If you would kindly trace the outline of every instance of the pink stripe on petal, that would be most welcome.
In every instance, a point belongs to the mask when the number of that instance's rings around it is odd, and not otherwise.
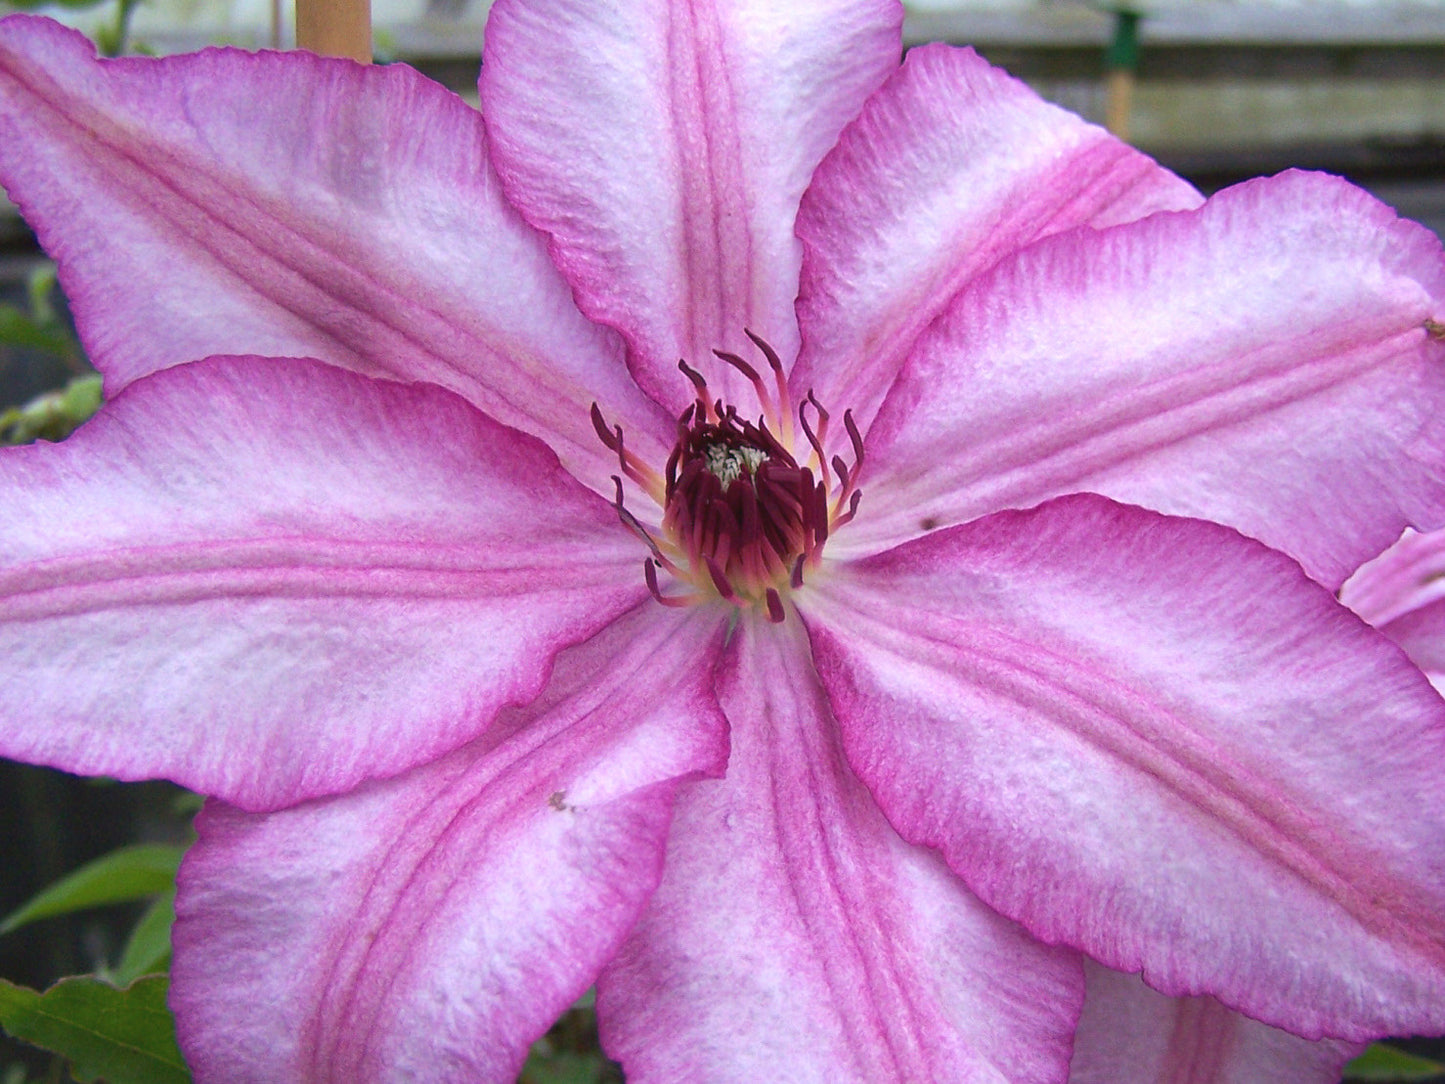
[[[829,545],[833,554],[876,552],[921,533],[924,521],[945,525],[1072,491],[1092,491],[1166,512],[1221,521],[1288,553],[1330,588],[1396,538],[1407,523],[1427,528],[1445,518],[1440,462],[1445,459],[1445,344],[1431,340],[1425,322],[1445,314],[1445,264],[1438,239],[1337,178],[1295,173],[1229,188],[1194,213],[1163,214],[1105,231],[1080,230],[1041,242],[999,266],[960,295],[918,344],[869,435],[864,513]]]
[[[959,290],[1004,257],[1044,236],[1083,225],[1106,226],[1136,219],[1157,211],[1191,209],[1202,201],[1191,186],[1108,133],[1040,99],[1032,90],[967,50],[932,44],[910,50],[903,65],[869,101],[816,172],[799,210],[798,233],[805,250],[799,311],[804,347],[792,381],[800,397],[810,386],[825,405],[850,408],[865,431],[914,341]]]
[[[1242,1016],[1209,997],[1170,998],[1149,989],[1137,976],[1114,972],[1086,959],[1087,991],[1072,1058],[1069,1084],[1338,1084],[1344,1066],[1362,1050],[1360,1045],[1333,1040],[1309,1041]]]
[[[488,23],[480,90],[497,166],[510,198],[531,223],[551,235],[554,256],[588,315],[621,331],[629,344],[629,363],[642,388],[673,412],[691,401],[691,388],[677,377],[679,356],[704,372],[714,392],[731,401],[752,401],[746,381],[711,355],[715,348],[751,355],[745,327],[763,336],[790,365],[799,343],[793,310],[801,252],[793,231],[797,205],[814,169],[866,97],[898,62],[901,9],[893,0],[803,0],[781,6],[768,0],[628,0],[600,5],[591,0],[497,0]]]
[[[588,985],[619,944],[657,882],[676,781],[723,771],[727,729],[710,691],[710,673],[722,626],[716,611],[669,612],[648,602],[588,643],[562,654],[548,689],[533,706],[506,711],[495,733],[402,776],[271,815],[248,815],[214,802],[207,806],[179,879],[172,994],[181,1045],[199,1080],[352,1084],[406,1080],[437,1082],[513,1081],[530,1044]]]
[[[6,515],[0,526],[0,657],[5,658],[7,697],[0,746],[4,755],[128,779],[163,776],[248,808],[273,808],[393,773],[453,748],[484,730],[499,707],[535,696],[557,650],[590,634],[644,595],[639,546],[606,503],[576,483],[540,442],[498,425],[443,389],[378,382],[312,361],[233,358],[172,368],[137,382],[65,443],[4,450],[0,460]]]
[[[648,457],[665,455],[671,424],[633,387],[622,363],[620,341],[584,320],[547,256],[544,241],[506,204],[492,170],[480,115],[455,96],[402,65],[369,67],[309,55],[210,50],[186,56],[98,61],[85,38],[48,21],[18,16],[0,22],[0,177],[55,260],[90,356],[106,376],[108,393],[153,370],[215,354],[310,356],[365,373],[447,386],[503,422],[539,436],[597,490],[610,494],[615,461],[594,436],[587,411],[595,398]]]
[[[722,702],[732,730],[727,778],[691,784],[680,791],[662,884],[620,954],[599,978],[597,1007],[604,1045],[634,1084],[787,1080],[828,1084],[959,1080],[1019,1084],[1062,1080],[1082,991],[1078,960],[1068,951],[1045,947],[978,902],[932,853],[905,844],[889,827],[842,757],[834,724],[796,623],[773,626],[759,617],[739,623],[720,678]]]
[[[1445,706],[1400,652],[1338,604],[1290,560],[1224,528],[1079,495],[957,527],[820,577],[798,597],[852,765],[905,839],[938,848],[979,897],[1048,942],[1067,942],[1118,970],[1142,971],[1152,987],[1174,995],[1209,993],[1241,1012],[1309,1037],[1359,1038],[1445,1029],[1445,806],[1437,777],[1445,756]]]

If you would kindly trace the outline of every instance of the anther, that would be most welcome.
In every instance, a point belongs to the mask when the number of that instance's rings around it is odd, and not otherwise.
[[[704,555],[704,561],[714,585],[720,596],[730,601],[736,601],[736,595],[723,570],[712,555]]]
[[[785,613],[782,601],[778,591],[773,588],[768,588],[766,592],[766,603],[770,620],[774,623],[782,623],[785,619]]]
[[[590,411],[591,420],[597,435],[603,444],[610,450],[614,451],[618,450],[614,440],[614,435],[608,427],[597,403],[593,402]]]
[[[822,438],[826,433],[828,414],[817,402],[810,389],[804,403],[800,405],[798,412],[799,421],[807,439],[817,457],[824,487],[831,488],[827,458],[822,443]],[[815,433],[806,416],[803,408],[810,403],[818,412],[818,432]]]
[[[787,386],[787,380],[780,357],[768,342],[748,328],[743,331],[765,357],[774,375],[774,379],[777,390],[777,418],[782,429],[785,441],[790,442],[792,438],[791,425],[792,408]]]
[[[700,601],[701,597],[697,595],[669,596],[662,594],[659,585],[654,561],[649,557],[644,564],[644,576],[650,592],[657,601],[669,607],[680,608],[692,605]]]
[[[757,370],[736,354],[716,349],[712,352],[719,358],[743,374],[752,384],[757,395],[765,416],[774,412],[772,398],[770,393]]]
[[[852,445],[854,454],[854,468],[855,472],[862,464],[864,460],[864,447],[862,438],[854,420],[851,409],[844,412],[844,423]]]
[[[834,528],[842,526],[850,522],[856,514],[862,495],[862,490],[854,490],[850,499],[848,511],[844,514],[835,518],[832,525]]]
[[[718,420],[718,415],[717,407],[721,404],[714,404],[708,397],[708,391],[705,379],[701,373],[688,365],[684,359],[679,359],[678,366],[680,370],[694,385],[697,403],[696,417],[700,418],[704,417]]]

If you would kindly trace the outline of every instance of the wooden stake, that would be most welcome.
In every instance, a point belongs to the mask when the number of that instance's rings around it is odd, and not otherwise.
[[[1138,65],[1139,44],[1138,40],[1139,14],[1125,6],[1114,9],[1115,20],[1114,33],[1105,57],[1106,87],[1105,125],[1113,134],[1124,140],[1128,139],[1134,87]]]
[[[371,63],[372,54],[370,0],[296,0],[297,46],[324,55],[349,57],[364,63]]]
[[[1135,76],[1132,71],[1125,69],[1116,69],[1106,73],[1105,126],[1112,134],[1125,141],[1129,140],[1129,132]]]

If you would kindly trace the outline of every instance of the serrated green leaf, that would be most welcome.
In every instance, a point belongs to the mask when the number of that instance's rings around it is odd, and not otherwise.
[[[117,985],[125,985],[146,974],[164,970],[171,951],[170,935],[175,916],[174,907],[175,894],[173,889],[156,899],[133,928],[112,976]]]
[[[1383,1082],[1407,1082],[1427,1080],[1445,1073],[1445,1065],[1410,1054],[1382,1043],[1375,1043],[1348,1065],[1344,1073],[1346,1081]]]
[[[0,980],[0,1025],[15,1038],[59,1054],[69,1060],[74,1078],[85,1084],[104,1078],[107,1084],[189,1084],[190,1076],[175,1041],[174,1021],[165,1003],[167,976],[149,976],[121,990],[90,975],[63,979],[43,993]]]
[[[186,848],[180,845],[140,844],[121,848],[89,863],[46,888],[0,923],[0,934],[7,933],[38,920],[103,905],[132,901],[173,889],[176,871]]]

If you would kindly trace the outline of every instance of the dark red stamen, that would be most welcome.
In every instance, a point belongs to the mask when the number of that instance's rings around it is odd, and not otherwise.
[[[770,620],[774,623],[782,623],[786,616],[781,598],[777,590],[773,588],[768,588],[765,595]]]
[[[714,585],[718,592],[723,598],[731,600],[736,598],[733,588],[723,570],[715,559],[710,555],[705,557],[705,563]]]
[[[829,486],[827,459],[823,447],[829,415],[818,403],[810,389],[804,403],[799,406],[799,421],[806,437],[818,458],[825,487]],[[816,432],[809,423],[803,409],[809,403],[817,410],[818,423]]]
[[[593,426],[600,440],[609,450],[616,451],[613,434],[608,427],[597,403],[591,403],[590,415]]]
[[[590,416],[599,439],[617,457],[623,476],[614,476],[617,514],[652,550],[643,568],[650,593],[665,606],[686,606],[717,596],[739,606],[764,607],[771,621],[782,622],[787,611],[782,591],[803,587],[806,568],[816,563],[832,531],[855,515],[862,492],[855,489],[863,454],[862,438],[850,410],[842,415],[853,453],[851,465],[843,455],[828,455],[830,414],[810,389],[793,418],[786,377],[780,356],[758,334],[743,329],[768,362],[777,390],[772,392],[759,368],[737,354],[717,349],[715,356],[751,382],[763,414],[751,421],[733,405],[711,397],[704,375],[680,359],[678,367],[694,387],[695,399],[678,415],[676,443],[660,476],[628,449],[622,426],[610,426],[595,403]],[[663,532],[656,536],[626,509],[624,476],[638,482],[663,505]],[[665,595],[657,577],[659,566],[688,583],[689,592]],[[802,465],[794,457],[796,425],[801,427],[810,454]]]
[[[650,592],[657,601],[667,606],[679,608],[688,606],[700,601],[700,596],[695,595],[681,596],[668,596],[662,594],[659,585],[654,560],[647,558],[644,565],[644,577]]]
[[[854,454],[854,470],[861,466],[864,460],[864,449],[863,440],[854,420],[851,409],[844,412],[844,423],[851,442]]]

